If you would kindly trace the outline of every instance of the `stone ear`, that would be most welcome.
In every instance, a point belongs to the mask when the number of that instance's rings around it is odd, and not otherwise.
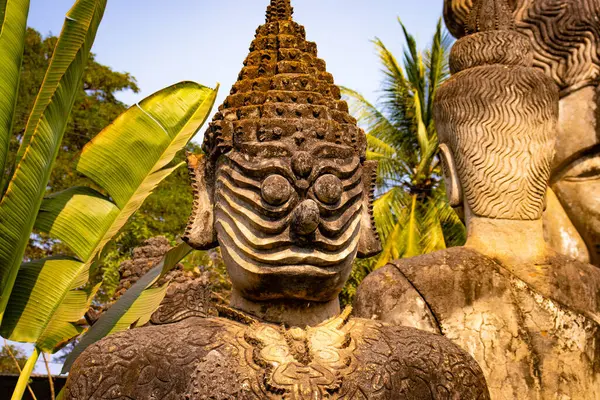
[[[446,144],[442,143],[439,147],[440,153],[440,157],[444,174],[445,186],[450,206],[455,208],[463,206],[463,197],[462,188],[454,162],[454,159],[450,150]]]
[[[217,247],[218,243],[214,226],[214,172],[212,166],[208,161],[206,156],[200,155],[188,154],[187,161],[189,171],[192,182],[194,200],[192,213],[188,222],[185,233],[182,239],[193,248],[199,250],[207,250]]]
[[[375,185],[378,163],[377,161],[365,161],[363,164],[363,173],[362,177],[363,191],[363,205],[361,219],[360,235],[358,249],[357,257],[362,258],[366,258],[374,256],[381,252],[382,248],[381,242],[375,224],[373,214],[373,205]]]

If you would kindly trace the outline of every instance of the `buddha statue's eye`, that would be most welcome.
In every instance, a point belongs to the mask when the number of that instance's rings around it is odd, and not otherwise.
[[[591,181],[600,179],[600,155],[594,154],[581,159],[577,160],[568,167],[566,173],[562,176],[565,180],[573,182]]]
[[[326,204],[335,204],[341,199],[343,191],[343,187],[342,183],[339,178],[331,174],[327,174],[322,176],[318,178],[314,185],[314,190],[315,194],[319,201]]]
[[[275,206],[281,205],[287,202],[290,198],[292,194],[292,187],[287,179],[280,175],[270,175],[262,182],[261,191],[262,197],[266,203]]]

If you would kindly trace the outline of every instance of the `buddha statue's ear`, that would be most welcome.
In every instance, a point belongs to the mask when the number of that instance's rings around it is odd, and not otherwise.
[[[440,157],[444,174],[444,178],[446,190],[450,206],[454,208],[463,206],[463,197],[462,186],[460,182],[457,170],[455,165],[453,156],[447,144],[443,143],[439,145]]]
[[[374,222],[373,211],[373,205],[375,185],[378,163],[377,161],[365,161],[363,164],[363,171],[362,182],[364,187],[363,194],[363,206],[361,220],[360,236],[357,256],[360,258],[366,258],[374,256],[381,252],[382,248],[380,239]]]
[[[187,161],[193,189],[193,209],[184,235],[182,239],[193,248],[199,250],[206,250],[214,248],[218,246],[216,234],[214,227],[214,168],[205,155],[198,155],[188,154]]]

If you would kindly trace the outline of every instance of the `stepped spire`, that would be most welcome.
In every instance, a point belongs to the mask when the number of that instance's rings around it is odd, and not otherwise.
[[[292,20],[293,11],[293,7],[291,5],[291,0],[271,0],[271,2],[267,9],[266,16],[266,22],[268,23],[278,21]]]
[[[502,30],[510,30],[514,29],[514,19],[511,8],[506,0],[475,0],[472,9],[466,22],[465,30],[469,34],[480,32],[484,32]]]
[[[349,113],[347,103],[341,99],[340,88],[335,85],[333,76],[326,71],[326,63],[318,57],[316,43],[307,41],[304,27],[292,20],[292,8],[289,0],[272,0],[267,12],[267,22],[259,27],[236,83],[215,116],[205,136],[204,149],[216,159],[219,155],[227,153],[235,147],[240,151],[248,151],[249,146],[270,142],[303,143],[306,147],[309,142],[330,143],[349,147],[364,160],[366,153],[366,136]]]

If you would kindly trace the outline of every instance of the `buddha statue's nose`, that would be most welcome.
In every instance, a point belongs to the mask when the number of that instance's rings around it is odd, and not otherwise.
[[[292,226],[293,231],[298,234],[304,236],[309,235],[315,232],[320,222],[320,212],[316,203],[312,200],[306,200],[299,204],[294,211]]]

